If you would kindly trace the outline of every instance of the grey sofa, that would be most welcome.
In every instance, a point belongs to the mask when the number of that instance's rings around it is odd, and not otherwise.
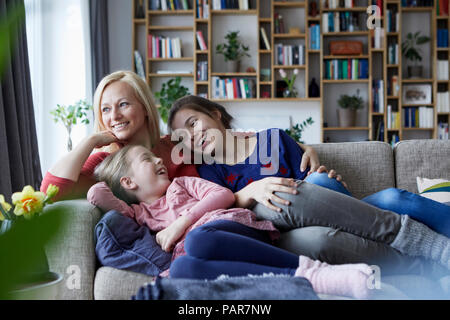
[[[361,142],[318,144],[313,146],[317,151],[322,164],[334,169],[343,176],[354,196],[360,198],[389,187],[396,187],[417,193],[416,177],[437,178],[450,179],[450,141],[428,140],[411,140],[399,142],[393,149],[389,144],[380,142]],[[152,281],[152,277],[127,271],[106,267],[97,268],[94,248],[94,227],[103,213],[85,200],[69,200],[53,204],[57,206],[63,206],[69,219],[55,243],[47,248],[48,257],[51,270],[64,274],[64,280],[59,289],[58,299],[129,299],[142,284]],[[426,298],[426,291],[433,292],[433,285],[427,278],[409,275],[383,278],[384,289],[380,293],[382,298],[408,299],[417,297],[409,295],[409,291],[414,292],[420,291],[424,295],[418,298]],[[338,298],[323,296],[321,298]]]

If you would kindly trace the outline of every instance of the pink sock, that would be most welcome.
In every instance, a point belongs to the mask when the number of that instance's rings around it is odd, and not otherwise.
[[[360,299],[367,299],[369,296],[369,289],[367,285],[367,280],[372,271],[368,265],[364,264],[353,264],[331,265],[317,260],[313,260],[305,256],[300,256],[299,261],[299,266],[295,272],[295,276],[300,276],[305,278],[311,282],[313,288],[317,293],[348,296]]]

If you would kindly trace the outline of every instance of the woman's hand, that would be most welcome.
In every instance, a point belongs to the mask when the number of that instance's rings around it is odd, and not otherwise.
[[[308,175],[314,172],[319,168],[320,164],[318,155],[316,151],[312,147],[300,144],[299,144],[302,149],[304,152],[302,158],[302,160],[300,166],[300,171],[303,172],[307,169],[308,165],[310,168]]]
[[[282,210],[274,204],[278,203],[285,205],[290,205],[290,202],[281,198],[274,194],[274,192],[282,192],[294,194],[298,193],[296,188],[297,184],[294,179],[290,178],[269,177],[253,182],[235,194],[236,201],[235,206],[240,207],[247,208],[254,204],[255,201],[262,204],[268,208],[278,212]]]
[[[338,175],[335,170],[331,169],[328,173],[328,177],[330,178],[334,178],[338,181],[342,183],[347,190],[348,188],[347,184],[343,181],[342,177],[339,173]],[[320,173],[327,172],[327,168],[323,165],[321,165],[317,170],[316,172]]]
[[[102,148],[102,147],[110,145],[112,143],[117,142],[115,143],[120,143],[119,139],[110,131],[106,130],[100,132],[92,134],[90,138],[92,139],[95,146],[94,148]]]
[[[186,229],[190,226],[190,222],[188,218],[184,216],[181,216],[166,228],[160,231],[156,235],[156,241],[161,247],[164,251],[168,252],[172,251],[178,239],[185,233]]]

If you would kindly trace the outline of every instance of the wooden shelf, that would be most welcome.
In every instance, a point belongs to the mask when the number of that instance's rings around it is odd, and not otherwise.
[[[132,22],[136,24],[146,24],[146,20],[145,18],[143,19],[133,19]]]
[[[353,7],[351,8],[322,8],[322,12],[343,12],[347,11],[354,12],[366,12],[367,8],[368,7]]]
[[[323,59],[359,59],[368,59],[369,57],[369,55],[364,54],[362,55],[329,55],[323,56]]]
[[[276,39],[288,39],[305,38],[306,36],[306,34],[304,33],[286,33],[284,34],[275,34],[272,36]]]
[[[211,75],[214,76],[223,77],[221,76],[228,77],[256,77],[257,75],[257,73],[256,72],[252,73],[238,73],[220,72],[212,72]]]
[[[369,128],[367,127],[324,127],[323,130],[326,131],[358,131],[369,130]]]
[[[354,80],[350,79],[341,79],[335,80],[329,79],[325,79],[321,81],[324,83],[359,83],[365,83],[369,82],[369,79],[358,79]]]
[[[402,82],[405,83],[420,83],[429,82],[433,82],[433,79],[425,78],[421,78],[419,79],[402,79]]]
[[[369,34],[369,32],[367,31],[354,31],[352,32],[331,32],[323,33],[323,36],[330,36],[328,37],[335,36],[368,36]]]
[[[306,65],[273,65],[273,68],[276,69],[305,69],[306,67]]]
[[[409,107],[416,107],[427,106],[431,106],[431,107],[435,105],[433,104],[402,104],[403,109],[404,108]]]
[[[261,54],[271,54],[272,52],[272,50],[262,49],[261,48],[258,52]]]
[[[322,51],[319,49],[308,49],[307,51],[310,53],[319,53]]]
[[[304,2],[294,1],[289,2],[285,1],[287,2],[273,2],[273,6],[276,8],[301,8],[305,7],[305,3]]]
[[[187,26],[149,26],[149,30],[160,31],[193,31],[193,27]]]
[[[424,12],[433,11],[433,6],[429,7],[401,7],[401,11],[404,12]]]
[[[211,10],[211,14],[218,15],[256,15],[258,14],[257,10],[248,10],[230,9],[223,9],[221,10]]]
[[[260,101],[260,99],[254,98],[249,98],[245,99],[210,99],[211,101],[216,102],[247,102]]]
[[[198,85],[209,85],[209,81],[195,81],[195,84]]]
[[[151,73],[147,76],[151,78],[153,77],[157,78],[162,77],[178,77],[176,76],[183,77],[193,77],[193,74],[191,73],[165,73],[161,74],[155,73]]]
[[[272,22],[272,18],[259,18],[259,22],[262,23],[270,23]]]
[[[259,84],[262,85],[272,85],[272,82],[270,81],[260,81]]]
[[[207,50],[195,50],[195,53],[198,54],[207,54],[210,52]]]
[[[200,23],[208,23],[209,21],[209,19],[201,18],[197,18],[196,17],[195,22]]]
[[[193,57],[182,57],[180,58],[148,58],[149,61],[157,62],[159,61],[163,62],[164,61],[193,61]]]
[[[405,131],[431,131],[435,129],[433,128],[414,128],[416,127],[412,128],[408,127],[407,129],[407,127],[403,127],[402,130]]]

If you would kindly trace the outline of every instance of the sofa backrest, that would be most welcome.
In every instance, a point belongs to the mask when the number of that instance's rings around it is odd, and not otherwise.
[[[450,180],[450,140],[429,140],[407,140],[399,142],[394,148],[396,187],[402,189],[416,193],[418,192],[416,178],[419,177],[432,179],[441,178]]]
[[[393,151],[389,144],[382,142],[374,142],[327,143],[311,145],[318,153],[321,164],[325,165],[328,170],[333,169],[339,174],[342,175],[343,179],[347,184],[351,193],[357,198],[362,198],[381,190],[395,186]]]

